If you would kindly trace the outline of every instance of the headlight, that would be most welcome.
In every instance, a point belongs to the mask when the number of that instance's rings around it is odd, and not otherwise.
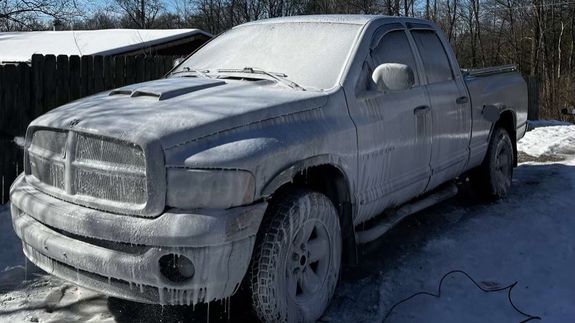
[[[253,203],[255,187],[255,181],[254,177],[250,172],[242,170],[208,170],[186,169],[168,169],[167,174],[167,203],[169,206],[183,209],[200,208],[226,208]]]

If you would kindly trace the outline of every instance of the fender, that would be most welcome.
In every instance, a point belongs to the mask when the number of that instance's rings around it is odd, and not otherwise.
[[[518,126],[517,125],[517,119],[516,112],[510,107],[504,105],[496,104],[494,105],[485,105],[483,109],[483,117],[487,120],[492,122],[489,136],[487,142],[490,142],[496,124],[501,121],[504,114],[511,114],[511,129],[507,129],[510,126],[504,127],[509,131],[510,131],[509,136],[510,135],[513,147],[514,162],[513,163],[516,168],[518,164],[517,139],[516,134]],[[519,127],[523,126],[524,125],[519,125]],[[502,121],[505,123],[505,120]]]
[[[278,173],[270,180],[266,183],[260,193],[260,196],[265,197],[269,197],[280,187],[285,184],[290,183],[297,174],[311,167],[317,166],[328,165],[336,167],[344,176],[345,180],[350,192],[350,198],[353,197],[353,187],[349,181],[349,178],[342,165],[342,160],[338,157],[333,155],[325,154],[311,157],[297,162],[286,168]]]
[[[273,193],[283,185],[293,182],[293,179],[299,174],[311,168],[319,166],[329,166],[334,167],[343,175],[343,183],[339,180],[340,186],[338,190],[338,185],[334,185],[333,189],[338,191],[339,198],[339,205],[336,206],[340,215],[344,248],[344,262],[348,264],[357,264],[357,255],[356,238],[353,219],[357,210],[353,205],[356,205],[355,200],[354,187],[344,169],[343,164],[340,158],[334,155],[325,154],[308,158],[295,163],[281,171],[265,184],[262,190],[260,196],[266,198],[270,197]],[[343,189],[341,185],[347,186]],[[347,196],[339,195],[340,193]]]
[[[504,105],[498,104],[494,104],[492,105],[484,105],[483,108],[482,114],[484,118],[492,123],[489,136],[487,141],[489,142],[494,129],[496,123],[500,120],[502,115],[507,112],[510,112],[512,116],[513,129],[516,130],[517,124],[516,126],[517,121],[516,112],[510,107]]]

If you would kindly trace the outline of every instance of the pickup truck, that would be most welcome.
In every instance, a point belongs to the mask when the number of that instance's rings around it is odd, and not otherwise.
[[[64,105],[34,120],[26,130],[25,170],[11,186],[11,209],[14,229],[22,241],[24,253],[36,265],[54,275],[108,295],[139,302],[172,305],[205,303],[229,298],[239,290],[249,294],[255,314],[264,322],[312,322],[321,317],[334,293],[342,264],[356,260],[357,245],[376,239],[404,217],[457,194],[456,182],[468,179],[487,197],[502,198],[509,192],[517,154],[516,143],[526,132],[527,86],[521,75],[511,66],[462,71],[444,35],[432,22],[412,18],[354,15],[328,15],[271,19],[243,24],[225,32],[185,59],[163,79],[122,87]]]

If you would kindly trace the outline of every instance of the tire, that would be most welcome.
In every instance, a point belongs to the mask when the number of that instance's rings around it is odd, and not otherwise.
[[[340,223],[337,211],[330,200],[323,194],[307,190],[298,189],[280,195],[268,208],[256,242],[249,273],[249,281],[252,306],[259,319],[263,322],[314,322],[319,319],[329,304],[334,293],[339,277],[342,248]]]
[[[508,133],[504,128],[495,128],[489,143],[487,154],[482,164],[477,170],[472,180],[475,184],[476,188],[483,197],[490,199],[501,199],[508,195],[511,185],[512,180],[514,163],[513,148],[512,142]]]

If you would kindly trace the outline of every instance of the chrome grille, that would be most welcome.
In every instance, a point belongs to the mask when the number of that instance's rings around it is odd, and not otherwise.
[[[145,164],[144,153],[138,146],[127,143],[122,143],[111,141],[106,141],[102,140],[97,137],[84,134],[78,134],[76,153],[76,160],[90,160],[122,165],[131,168],[138,168],[145,169]]]
[[[61,190],[65,190],[64,183],[64,160],[63,160],[67,138],[67,133],[63,132],[43,130],[37,130],[32,136],[29,159],[30,165],[30,173],[42,182]]]
[[[145,203],[147,195],[145,175],[119,174],[109,173],[101,171],[88,169],[77,168],[75,171],[75,186],[77,194],[91,196],[99,199],[140,204]],[[88,178],[90,180],[84,180]]]
[[[112,204],[114,210],[121,208],[130,214],[130,209],[139,211],[148,199],[145,154],[139,146],[130,143],[98,136],[74,132],[41,129],[33,132],[28,150],[29,172],[40,184],[58,196],[78,204],[105,210]]]
[[[43,157],[30,155],[30,166],[31,174],[35,177],[42,182],[59,189],[64,191],[64,167],[63,163],[59,163],[55,161],[44,158]]]

